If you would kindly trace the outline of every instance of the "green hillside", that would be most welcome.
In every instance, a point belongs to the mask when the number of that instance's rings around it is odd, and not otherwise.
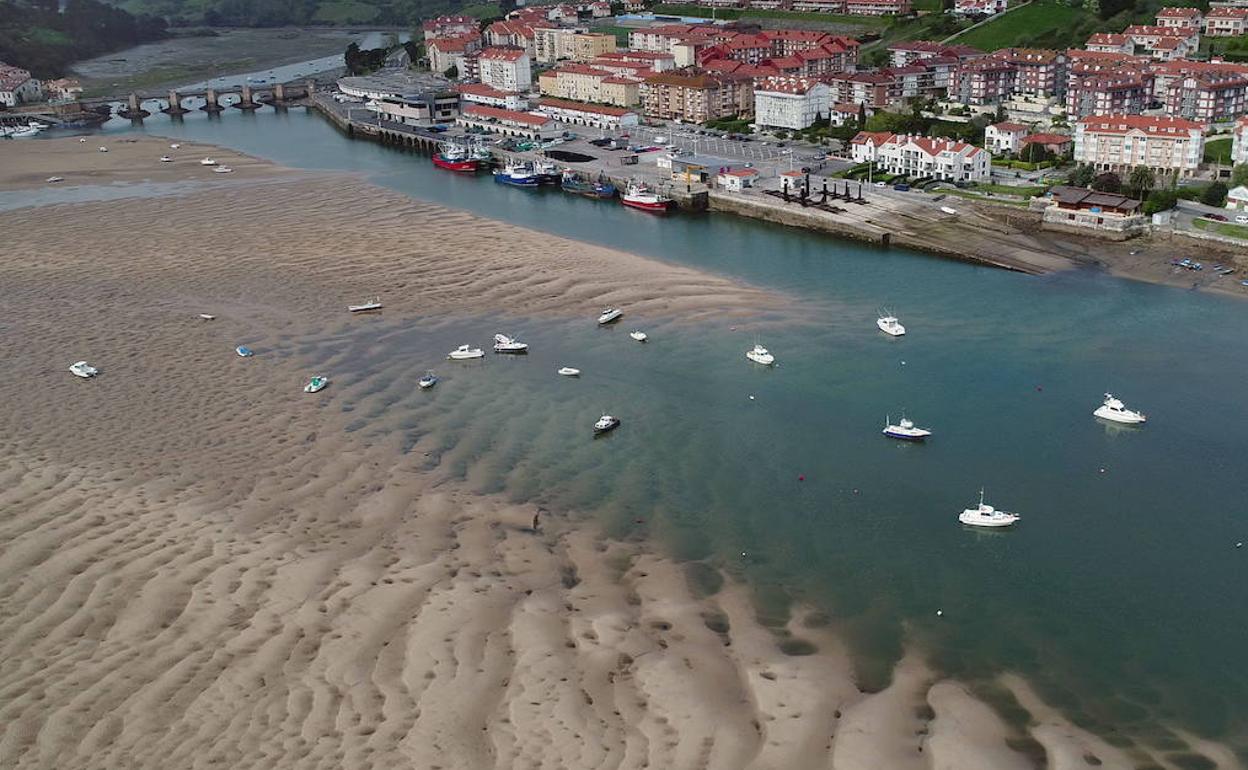
[[[1008,47],[1062,48],[1083,44],[1090,35],[1100,29],[1103,22],[1095,15],[1083,9],[1061,4],[1037,0],[1030,4],[1008,12],[988,23],[955,36],[952,41],[987,51]]]
[[[227,26],[260,27],[299,25],[381,24],[406,26],[444,13],[458,13],[468,7],[475,15],[502,15],[498,5],[461,0],[113,0],[130,13],[162,16],[175,26]]]

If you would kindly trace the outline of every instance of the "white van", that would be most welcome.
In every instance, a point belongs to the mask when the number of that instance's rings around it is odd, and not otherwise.
[[[1235,218],[1236,223],[1241,224],[1248,224],[1248,216],[1242,215],[1237,215]]]

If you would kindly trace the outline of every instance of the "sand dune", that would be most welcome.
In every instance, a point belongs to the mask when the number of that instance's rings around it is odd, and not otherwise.
[[[868,695],[855,688],[850,659],[833,631],[796,616],[780,631],[760,626],[746,587],[730,583],[710,596],[694,595],[681,567],[639,544],[608,541],[570,511],[540,510],[540,531],[529,529],[539,508],[469,491],[428,434],[408,448],[397,431],[350,432],[351,415],[332,406],[338,393],[383,424],[396,425],[384,374],[334,385],[319,397],[298,393],[309,368],[299,341],[333,336],[350,323],[344,304],[381,292],[388,320],[454,313],[592,315],[605,303],[675,317],[746,316],[783,307],[785,298],[713,276],[417,203],[353,179],[258,177],[244,184],[165,198],[27,208],[0,214],[6,234],[0,332],[8,375],[0,382],[0,644],[0,768],[689,768],[758,770],[1023,767],[1031,760],[1010,747],[1017,734],[959,683],[938,681],[915,652],[905,658],[888,690]],[[1015,679],[1015,696],[1036,719],[1032,732],[1053,767],[1120,766],[1113,748],[1070,725]],[[79,357],[100,363],[102,377],[78,381],[64,367]],[[228,349],[241,340],[270,352],[260,360],[235,359]],[[780,640],[809,642],[811,654],[785,654]]]

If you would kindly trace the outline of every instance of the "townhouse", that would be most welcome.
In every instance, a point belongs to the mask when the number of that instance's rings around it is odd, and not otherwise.
[[[1236,37],[1244,35],[1248,30],[1248,7],[1213,7],[1203,19],[1204,35],[1219,37]]]
[[[1200,9],[1188,7],[1164,7],[1156,15],[1156,26],[1181,31],[1185,33],[1192,32],[1200,33],[1203,23],[1203,15]]]
[[[471,17],[459,15],[444,15],[422,22],[423,35],[426,42],[438,38],[446,38],[457,37],[472,33],[477,33],[479,29],[479,22]]]
[[[995,154],[1017,153],[1022,148],[1022,141],[1028,132],[1028,127],[1022,124],[1009,122],[1002,122],[986,126],[984,143],[985,147]]]
[[[971,182],[986,181],[990,175],[992,155],[986,150],[964,142],[942,138],[861,132],[850,141],[854,159],[872,162],[892,175],[904,174],[913,178],[928,178],[954,182]]]

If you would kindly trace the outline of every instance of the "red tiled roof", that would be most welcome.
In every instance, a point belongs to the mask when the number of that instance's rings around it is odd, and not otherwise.
[[[1243,18],[1248,19],[1248,8],[1240,7],[1218,7],[1210,10],[1206,15],[1205,19],[1216,18]]]
[[[543,98],[538,101],[539,106],[613,116],[618,117],[634,113],[634,110],[616,107],[584,103],[553,98]]]
[[[892,139],[895,135],[890,132],[874,132],[860,131],[852,138],[851,143],[860,145],[867,144],[872,144],[878,147]]]
[[[505,61],[516,61],[527,55],[524,49],[518,48],[491,47],[482,51],[479,58],[481,59]]]
[[[468,94],[485,97],[500,98],[504,98],[514,96],[518,96],[520,92],[503,91],[492,87],[483,83],[472,83],[458,85],[458,92],[462,94]]]
[[[816,80],[805,78],[779,77],[770,77],[762,79],[755,83],[755,92],[798,94],[807,94],[820,82]]]
[[[1150,134],[1185,134],[1192,130],[1204,131],[1206,124],[1180,118],[1168,117],[1156,117],[1137,115],[1097,115],[1081,118],[1079,122],[1085,126],[1087,130],[1099,133],[1119,133],[1124,134],[1132,130],[1140,130]]]
[[[506,109],[479,105],[470,105],[463,108],[463,113],[467,115],[513,122],[536,126],[540,126],[550,121],[549,117]]]
[[[1026,136],[1022,139],[1023,144],[1065,144],[1073,141],[1072,137],[1064,135],[1049,133],[1039,133]]]
[[[1025,131],[1027,130],[1027,126],[1021,124],[1009,122],[1002,122],[990,126],[998,131],[1015,133]]]

